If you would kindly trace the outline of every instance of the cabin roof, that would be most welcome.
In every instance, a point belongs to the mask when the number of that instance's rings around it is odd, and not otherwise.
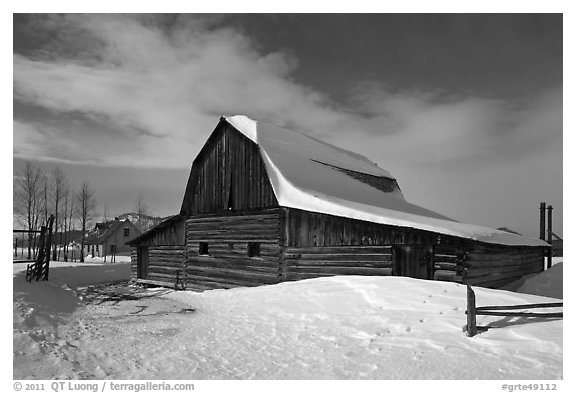
[[[370,184],[369,179],[395,180],[391,173],[381,168],[363,156],[312,138],[300,132],[254,120],[242,115],[221,118],[258,145],[263,160],[275,194],[280,206],[288,207],[383,224],[413,228],[495,244],[512,245],[547,246],[548,244],[538,239],[533,239],[500,230],[459,222],[432,211],[407,202],[398,186],[386,193]],[[358,180],[363,178],[357,174],[365,174],[368,180]]]
[[[118,230],[122,226],[127,223],[136,230],[136,228],[130,220],[126,219],[124,220],[112,220],[96,224],[94,229],[88,233],[88,235],[85,240],[85,244],[94,245],[98,244],[102,244],[106,239]]]
[[[125,243],[133,246],[152,237],[157,233],[162,230],[168,227],[184,218],[184,215],[178,214],[169,217],[155,226],[150,229],[137,237]]]

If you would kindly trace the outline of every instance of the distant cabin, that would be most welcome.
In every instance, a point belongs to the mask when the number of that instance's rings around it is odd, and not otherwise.
[[[122,220],[116,219],[101,223],[97,223],[93,229],[88,233],[84,243],[84,256],[105,257],[111,255],[123,254],[130,255],[132,246],[127,243],[141,234],[138,228],[128,219]]]
[[[244,116],[222,117],[193,163],[180,212],[132,241],[132,277],[140,282],[201,291],[209,289],[272,284],[293,280],[339,275],[403,276],[431,280],[443,280],[489,287],[497,287],[513,281],[523,275],[543,270],[545,253],[550,245],[540,240],[527,238],[510,232],[461,223],[407,201],[395,177],[363,156],[326,143],[296,131],[256,121]]]

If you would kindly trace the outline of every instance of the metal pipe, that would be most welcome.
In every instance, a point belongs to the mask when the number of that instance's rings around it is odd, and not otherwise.
[[[548,254],[547,267],[548,269],[552,267],[552,216],[552,212],[553,208],[550,204],[547,208],[548,210],[548,242],[550,245],[549,253]]]
[[[546,203],[541,201],[540,206],[540,238],[541,240],[545,240],[545,225],[546,207]]]

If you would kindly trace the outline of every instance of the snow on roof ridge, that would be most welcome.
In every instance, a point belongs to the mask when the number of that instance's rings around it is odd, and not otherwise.
[[[255,143],[258,144],[257,133],[257,121],[248,117],[244,115],[236,115],[232,116],[222,116],[225,120],[250,139]]]

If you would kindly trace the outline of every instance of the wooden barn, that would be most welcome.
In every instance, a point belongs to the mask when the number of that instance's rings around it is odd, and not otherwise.
[[[461,223],[406,201],[395,177],[361,155],[333,146],[296,131],[256,121],[244,116],[222,117],[193,163],[180,213],[130,242],[132,246],[133,278],[141,282],[194,290],[273,284],[285,281],[337,275],[392,275],[434,280],[443,280],[489,287],[497,287],[544,268],[544,257],[549,248],[548,243],[499,230]]]

